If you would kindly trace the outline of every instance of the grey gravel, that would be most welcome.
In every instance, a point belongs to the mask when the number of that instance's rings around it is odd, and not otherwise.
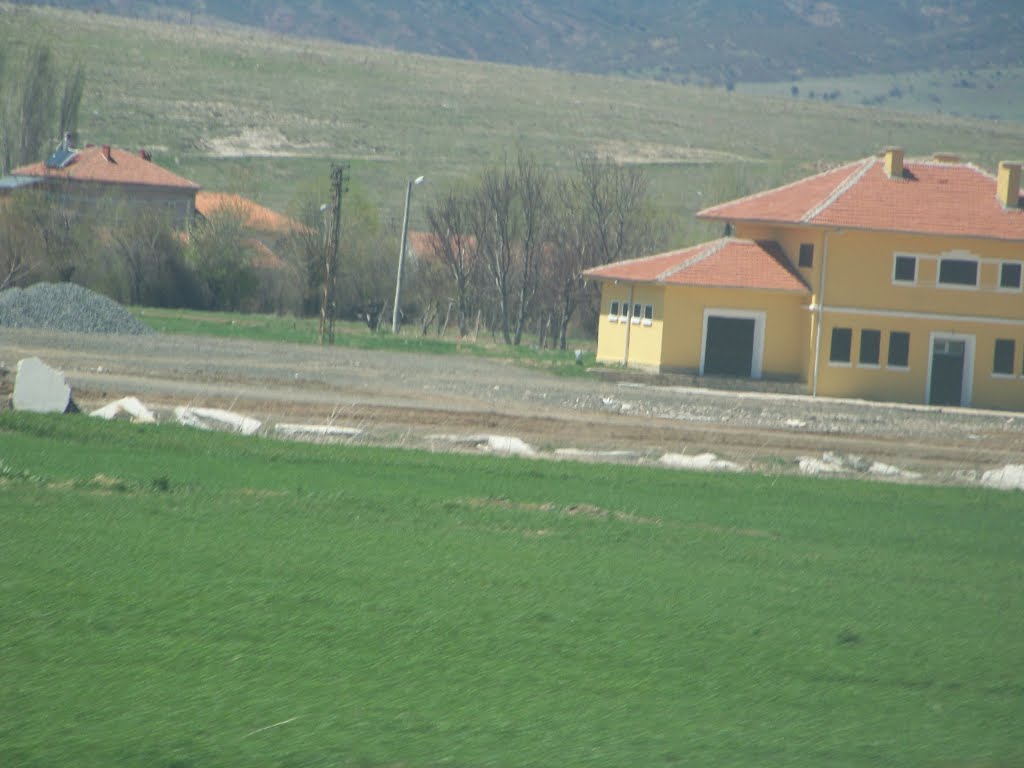
[[[431,435],[513,435],[547,453],[562,447],[599,452],[626,451],[650,458],[667,453],[695,456],[711,453],[744,466],[764,465],[766,472],[797,471],[799,457],[841,456],[849,476],[872,477],[871,466],[921,473],[928,482],[973,484],[988,470],[1021,464],[1024,456],[1024,413],[829,399],[774,392],[739,391],[602,379],[599,371],[583,378],[557,377],[504,360],[463,355],[433,355],[165,334],[137,337],[0,328],[0,391],[4,390],[4,365],[33,354],[64,372],[83,405],[93,408],[130,393],[153,407],[184,404],[225,408],[268,422],[326,424],[363,429],[361,441],[435,449]]]
[[[70,283],[38,283],[24,289],[10,288],[0,292],[0,326],[15,328],[36,328],[77,333],[91,333],[125,335],[142,335],[155,333],[140,322],[118,303],[105,296],[78,285]]]

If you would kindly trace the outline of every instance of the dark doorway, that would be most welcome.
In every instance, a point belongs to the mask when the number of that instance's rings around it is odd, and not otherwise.
[[[965,361],[965,342],[951,339],[935,339],[933,343],[929,403],[935,405],[961,405],[963,398],[963,380]]]
[[[704,365],[704,374],[712,374],[751,377],[752,373],[755,322],[754,318],[740,318],[717,316],[708,316],[705,342]]]

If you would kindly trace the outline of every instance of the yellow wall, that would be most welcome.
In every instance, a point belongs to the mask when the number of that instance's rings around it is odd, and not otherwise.
[[[706,309],[730,309],[765,313],[765,321],[762,378],[805,378],[807,355],[806,345],[802,343],[809,332],[809,314],[805,307],[808,296],[803,294],[735,289],[671,286],[666,288],[667,301],[666,328],[664,343],[662,370],[699,371],[703,334],[704,314]]]
[[[828,258],[825,306],[872,308],[946,314],[995,316],[1024,319],[1024,301],[1020,292],[1001,291],[997,289],[1000,261],[1024,262],[1024,244],[963,238],[950,238],[853,231],[831,232],[828,242]],[[979,257],[979,288],[937,286],[938,256],[955,251]],[[894,284],[892,280],[894,257],[897,252],[917,256],[917,280],[915,285]]]
[[[624,362],[628,343],[628,362],[630,366],[653,370],[659,370],[661,363],[661,352],[665,313],[664,304],[664,289],[660,286],[637,284],[606,282],[602,285],[601,315],[599,319],[597,361],[610,364]],[[648,304],[653,305],[653,318],[650,325],[643,324],[643,319],[636,323],[608,319],[612,301],[634,305],[638,303],[643,307]]]
[[[977,407],[1024,410],[1024,328],[975,322],[957,322],[937,323],[931,320],[853,315],[826,311],[824,315],[821,354],[817,391],[819,395],[921,403],[925,403],[933,333],[974,336],[974,352],[971,405]],[[910,334],[910,352],[907,369],[890,368],[887,363],[890,331],[902,331]],[[995,339],[1012,339],[1015,343],[1014,375],[1010,378],[993,375]],[[851,363],[844,365],[830,362],[831,335],[834,327],[850,328],[852,332]],[[861,333],[863,329],[881,330],[881,346],[878,367],[859,364]]]
[[[974,336],[974,352],[971,406],[1024,410],[1024,292],[998,289],[1000,262],[1024,263],[1024,244],[993,240],[782,226],[737,222],[736,237],[777,241],[812,291],[814,296],[748,290],[666,286],[635,286],[633,302],[655,304],[653,327],[631,325],[629,365],[648,369],[699,371],[705,308],[734,309],[766,313],[763,377],[799,377],[813,387],[817,315],[806,307],[818,302],[822,264],[827,260],[817,393],[821,395],[925,403],[933,333]],[[598,361],[622,364],[625,347],[625,325],[607,322],[610,298],[627,299],[630,286],[605,283],[598,349]],[[936,286],[940,255],[980,258],[978,288]],[[896,330],[910,333],[910,361],[906,371],[887,366],[889,334]],[[851,364],[843,366],[830,363],[831,330],[836,326],[852,329]],[[992,375],[995,339],[1012,339],[1015,343],[1014,374],[1009,377]],[[879,366],[860,365],[860,330],[873,329],[882,332]],[[893,284],[894,254],[917,255],[917,277],[915,285]],[[800,243],[814,244],[814,263],[810,269],[797,268]]]
[[[806,379],[809,347],[805,342],[810,330],[810,315],[806,308],[807,295],[803,294],[733,289],[721,289],[680,286],[633,286],[633,304],[653,304],[654,316],[651,326],[608,320],[612,300],[629,301],[629,284],[605,282],[602,288],[602,306],[599,328],[597,360],[604,363],[623,363],[626,346],[626,329],[629,328],[629,367],[666,371],[699,371],[705,309],[730,309],[765,313],[765,338],[761,376]]]

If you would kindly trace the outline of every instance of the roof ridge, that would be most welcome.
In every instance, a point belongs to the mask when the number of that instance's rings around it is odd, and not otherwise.
[[[735,239],[727,236],[713,241],[703,244],[695,255],[658,275],[654,278],[656,283],[667,279],[673,275],[686,269],[712,256],[720,251]]]
[[[796,179],[786,184],[757,192],[738,198],[721,202],[697,212],[696,216],[700,217],[717,208],[753,200],[763,196],[785,190],[848,167],[852,167],[866,160],[860,159],[839,165],[802,178]],[[865,158],[869,160],[873,158]]]
[[[862,178],[878,161],[874,156],[861,161],[863,166],[837,186],[835,190],[821,202],[811,209],[800,218],[800,223],[809,223],[817,216],[826,210]]]
[[[648,256],[639,256],[623,260],[607,262],[606,264],[597,265],[587,269],[599,269],[603,267],[615,265],[626,265],[642,261],[649,259],[667,256],[673,253],[687,250],[689,248],[683,248],[679,249],[674,249],[655,254]]]

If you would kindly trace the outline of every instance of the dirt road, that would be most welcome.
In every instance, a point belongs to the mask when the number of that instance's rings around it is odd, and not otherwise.
[[[919,472],[932,482],[970,482],[985,470],[1024,461],[1024,414],[910,406],[608,381],[596,374],[583,378],[559,378],[505,361],[460,355],[437,356],[166,335],[138,337],[71,334],[23,329],[0,329],[0,394],[11,392],[17,359],[34,355],[64,372],[83,411],[132,394],[162,414],[179,404],[228,408],[271,424],[283,421],[341,425],[363,429],[362,442],[440,449],[457,443],[438,439],[439,434],[461,436],[495,434],[516,436],[547,455],[564,448],[590,451],[589,460],[654,461],[665,453],[696,454],[709,451],[757,471],[797,471],[797,456],[855,455]]]

